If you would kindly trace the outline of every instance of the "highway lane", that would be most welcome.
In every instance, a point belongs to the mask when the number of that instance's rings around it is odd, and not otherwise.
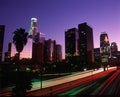
[[[108,74],[102,75],[104,76],[99,77],[99,79],[93,80],[92,82],[92,80],[87,83],[84,84],[77,87],[64,92],[56,95],[60,96],[70,96],[74,95],[72,96],[77,95],[88,95],[95,90],[97,90],[95,89],[101,85],[101,83],[105,82],[103,81],[105,80],[109,77],[114,73],[114,71]]]
[[[74,88],[80,85],[82,85],[91,81],[93,81],[100,78],[102,76],[106,74],[110,74],[108,73],[112,72],[116,70],[116,68],[112,68],[112,69],[107,70],[103,72],[96,73],[97,72],[99,71],[97,71],[93,72],[93,75],[92,72],[90,72],[89,73],[90,76],[88,76],[81,78],[77,78],[79,79],[74,80],[74,76],[73,78],[72,76],[73,80],[74,81],[70,81],[65,83],[61,82],[63,84],[59,84],[54,86],[54,85],[50,87],[48,87],[44,89],[44,88],[41,90],[33,91],[29,93],[28,94],[28,95],[33,96],[46,96],[47,95],[48,96],[52,94],[53,95],[55,95],[61,92],[63,92],[70,89]],[[60,79],[58,80],[62,81],[64,80]],[[94,74],[95,72],[96,74]],[[75,77],[76,79],[76,76]]]
[[[93,71],[95,70],[90,70],[82,72],[77,72],[70,74],[72,75],[63,76],[65,77],[56,78],[48,80],[42,82],[42,87],[43,89],[52,87],[58,85],[71,82],[72,81],[84,78],[98,73],[103,72],[103,68],[99,68],[99,70]],[[0,91],[0,96],[10,96],[12,94],[11,89],[13,88],[8,88],[10,89],[7,89]],[[33,88],[29,91],[27,91],[28,93],[33,91],[36,90],[41,90],[40,87],[40,82],[33,82],[35,83],[31,83],[33,84]],[[109,69],[114,71],[115,69],[116,71],[116,67],[110,67]]]
[[[118,76],[117,75],[114,81],[112,81],[112,82],[109,86],[107,90],[107,92],[106,90],[104,94],[113,95],[120,95],[120,72]]]
[[[117,71],[114,71],[108,74],[104,74],[106,75],[100,77],[100,78],[90,82],[84,84],[76,87],[67,91],[61,92],[63,93],[58,93],[57,96],[73,96],[88,95],[120,95],[120,70],[115,70]]]
[[[98,68],[100,69],[93,71],[95,70],[88,70],[86,71],[73,73],[70,75],[65,76],[61,77],[48,80],[44,81],[42,81],[42,86],[42,88],[46,88],[61,84],[73,81],[79,79],[83,78],[96,74],[104,71],[104,69],[102,68]],[[36,82],[32,83],[33,85],[32,89],[29,91],[32,91],[40,89],[40,85],[41,83],[39,82]],[[108,71],[110,69],[114,69],[115,71],[116,67],[110,67],[109,69],[108,67]]]
[[[42,88],[44,88],[51,87],[51,86],[63,83],[63,81],[59,81],[60,79],[64,79],[68,78],[69,79],[69,78],[80,75],[88,73],[94,70],[86,70],[88,71],[76,72],[71,72],[71,75],[68,75],[63,77],[51,79],[43,81],[42,82]],[[9,87],[7,88],[6,88],[2,90],[0,90],[0,96],[8,96],[12,95],[12,88],[14,87]],[[32,89],[29,91],[26,92],[31,92],[32,91],[42,89],[40,87],[41,83],[40,85],[41,82],[33,82],[32,85]],[[99,68],[99,72],[103,71],[103,69],[101,68]],[[110,67],[113,68],[117,68],[115,67]],[[68,80],[68,81],[69,81],[69,80]]]
[[[120,69],[116,71],[113,75],[109,77],[110,78],[106,80],[105,83],[106,83],[103,88],[99,94],[100,95],[119,95],[120,93],[120,86],[119,88],[120,80]]]

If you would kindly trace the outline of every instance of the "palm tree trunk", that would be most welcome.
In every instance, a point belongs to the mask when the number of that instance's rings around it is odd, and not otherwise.
[[[18,60],[20,60],[20,52],[18,52]]]

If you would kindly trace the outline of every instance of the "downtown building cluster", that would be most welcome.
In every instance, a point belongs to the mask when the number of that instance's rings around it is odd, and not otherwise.
[[[94,48],[93,37],[93,31],[92,27],[85,22],[78,25],[78,28],[71,28],[65,31],[65,59],[66,63],[70,63],[72,67],[73,63],[74,64],[78,67],[85,66],[92,64],[99,64],[111,61],[111,60],[115,60],[120,59],[120,51],[118,51],[118,47],[116,42],[111,42],[111,44],[110,44],[108,35],[106,32],[102,32],[100,35],[100,47],[98,48]],[[36,64],[52,63],[57,62],[61,62],[62,60],[62,49],[61,45],[56,43],[56,41],[51,39],[45,40],[45,34],[39,32],[38,29],[37,20],[36,18],[32,18],[31,20],[31,24],[28,37],[28,41],[20,55],[20,59],[26,58],[27,59],[32,59],[32,61]],[[9,51],[5,52],[4,62],[5,61],[13,60],[17,53],[16,49],[13,43],[11,41],[8,46],[8,50]],[[2,60],[3,44],[4,37],[5,27],[4,25],[0,25],[0,60]]]
[[[111,42],[111,43],[110,45],[108,34],[105,32],[101,32],[100,37],[100,48],[95,48],[94,51],[95,60],[95,64],[99,64],[103,63],[104,65],[104,62],[106,66],[106,63],[110,62],[114,62],[112,63],[111,64],[115,65],[116,63],[115,62],[120,61],[120,51],[118,51],[118,47],[116,42]]]
[[[76,28],[72,28],[65,31],[65,47],[66,59],[68,63],[76,64],[77,67],[80,67],[89,65],[94,63],[94,51],[93,36],[93,31],[91,27],[85,22],[85,23],[80,24],[78,25],[78,29]]]
[[[120,51],[118,51],[118,47],[116,42],[111,42],[111,43],[110,45],[108,34],[106,32],[102,32],[100,35],[100,48],[95,48],[94,51],[95,61],[96,65],[98,62],[98,64],[103,63],[107,63],[108,62],[120,60]]]
[[[62,47],[61,45],[56,43],[56,41],[51,39],[45,40],[45,34],[42,33],[38,31],[38,29],[37,18],[31,18],[31,23],[30,30],[28,34],[27,44],[25,46],[23,50],[20,54],[20,59],[32,59],[32,62],[37,65],[39,64],[50,63],[58,62],[62,61]],[[8,52],[5,53],[5,61],[10,60],[15,60],[13,59],[17,56],[17,52],[14,44],[11,42],[10,44],[9,42],[8,48]],[[9,58],[11,59],[8,59]]]
[[[94,48],[93,37],[93,30],[91,26],[90,26],[85,22],[86,23],[82,23],[78,25],[78,28],[72,28],[65,31],[65,53],[66,61],[71,64],[76,64],[77,67],[86,67],[91,65],[89,64],[98,64],[107,63],[111,61],[120,59],[120,52],[118,50],[117,43],[113,42],[112,42],[110,46],[110,44],[108,36],[106,32],[101,32],[100,37],[100,48]]]

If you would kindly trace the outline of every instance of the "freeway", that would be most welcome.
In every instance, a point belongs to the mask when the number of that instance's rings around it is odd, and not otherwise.
[[[74,86],[78,86],[78,84],[81,84],[79,83],[83,84],[90,81],[91,77],[93,81],[94,80],[104,74],[103,70],[104,72],[103,68],[99,68],[98,70],[89,70],[82,72],[77,72],[70,74],[72,75],[63,76],[65,77],[56,78],[44,81],[42,81],[42,89],[41,88],[41,82],[36,82],[32,83],[32,89],[30,91],[26,91],[29,92],[26,94],[31,95],[35,96],[33,95],[36,95],[34,94],[39,95],[41,91],[42,90],[43,94],[44,92],[46,96],[47,93],[51,93],[51,91],[55,93],[61,92],[58,87],[62,86],[61,87],[61,89],[64,90],[64,89],[62,89],[64,84],[65,88],[68,82],[68,86],[71,86],[66,88],[65,89],[74,88],[72,87]],[[7,89],[0,91],[0,96],[10,96],[12,94],[11,90],[12,92],[12,88],[8,88],[10,89]],[[109,69],[105,71],[108,73],[109,73],[116,70],[116,67],[109,67]],[[77,81],[79,82],[77,84],[75,83],[74,82],[74,81],[79,80],[81,80],[79,81],[81,82]],[[75,84],[74,85],[73,84],[73,83]],[[102,74],[99,74],[100,73]],[[96,76],[93,76],[94,75]],[[83,79],[84,78],[86,79]],[[44,91],[45,90],[47,91]]]
[[[120,95],[120,81],[119,83],[120,79],[120,70],[115,70],[117,71],[114,71],[108,74],[106,74],[100,77],[100,78],[93,81],[91,81],[87,83],[80,85],[72,89],[56,94],[56,95],[61,96],[67,96],[65,95],[69,96],[78,95],[76,96],[85,95]]]
[[[98,70],[94,71],[90,70],[92,71],[87,71],[84,73],[77,73],[74,77],[72,74],[70,78],[70,75],[69,77],[67,76],[59,78],[53,79],[50,80],[51,84],[46,84],[45,88],[44,86],[43,89],[32,91],[28,93],[28,96],[44,96],[48,95],[46,96],[52,95],[56,95],[60,93],[60,92],[64,92],[64,91],[72,89],[80,85],[82,85],[88,83],[92,81],[94,81],[100,78],[105,75],[110,73],[116,70],[116,67],[110,67],[112,68],[107,69],[109,70],[103,71],[103,69]]]
[[[48,80],[42,81],[42,87],[42,88],[46,88],[54,86],[65,83],[77,80],[78,79],[84,78],[90,76],[104,71],[103,68],[99,68],[98,70],[89,70],[81,72],[75,72],[70,75],[68,75],[61,77]],[[41,83],[39,82],[34,82],[33,84],[33,88],[29,91],[32,91],[37,90],[41,88],[41,84],[40,86]],[[109,67],[108,70],[111,69],[116,70],[116,67]]]
[[[107,74],[101,77],[100,77],[100,80],[97,79],[97,80],[94,80],[94,82],[93,81],[91,81],[85,84],[83,84],[74,88],[59,94],[56,94],[60,96],[65,96],[65,95],[80,95],[81,94],[81,95],[84,94],[85,95],[85,94],[88,94],[93,91],[93,90],[96,89],[96,87],[99,87],[100,85],[105,80],[105,77],[107,80],[108,76],[110,76],[111,75],[111,73],[110,74]],[[112,72],[113,73],[113,72]]]

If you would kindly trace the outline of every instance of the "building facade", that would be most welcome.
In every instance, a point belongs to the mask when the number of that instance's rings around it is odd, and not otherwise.
[[[3,49],[4,39],[5,27],[4,25],[0,25],[0,61],[2,61]]]
[[[36,41],[36,38],[34,37],[37,37],[38,31],[37,18],[31,18],[31,25],[30,26],[29,37],[33,38],[33,41]]]
[[[111,44],[111,56],[116,56],[118,51],[118,48],[117,43],[113,42]]]
[[[100,52],[100,48],[94,48],[94,52],[95,64],[97,65],[101,63],[101,59]]]
[[[93,35],[93,31],[91,27],[85,22],[86,23],[79,24],[78,27],[79,39],[78,43],[79,45],[78,46],[80,58],[80,61],[81,65],[87,65],[95,63],[94,62],[94,50]]]
[[[58,44],[56,46],[56,62],[61,62],[62,60],[62,46]]]
[[[8,51],[4,53],[4,61],[6,62],[11,60],[11,49],[12,43],[9,43],[8,46]]]
[[[108,62],[108,58],[110,57],[110,45],[108,36],[106,32],[102,32],[100,36],[100,50],[101,58],[101,62]]]
[[[65,54],[66,60],[70,61],[72,57],[73,57],[78,55],[78,30],[76,28],[72,28],[65,31]]]
[[[55,49],[56,45],[56,41],[51,39],[49,39],[45,41],[45,45],[44,54],[44,62],[47,63],[52,63],[56,61],[56,49],[55,51],[56,47]]]
[[[39,37],[39,42],[44,44],[45,40],[45,36],[47,36],[45,34],[40,32],[40,37],[39,35],[40,39]]]
[[[32,54],[32,59],[35,65],[36,63],[38,65],[39,63],[39,65],[44,63],[44,44],[39,42],[37,43],[33,43]]]

